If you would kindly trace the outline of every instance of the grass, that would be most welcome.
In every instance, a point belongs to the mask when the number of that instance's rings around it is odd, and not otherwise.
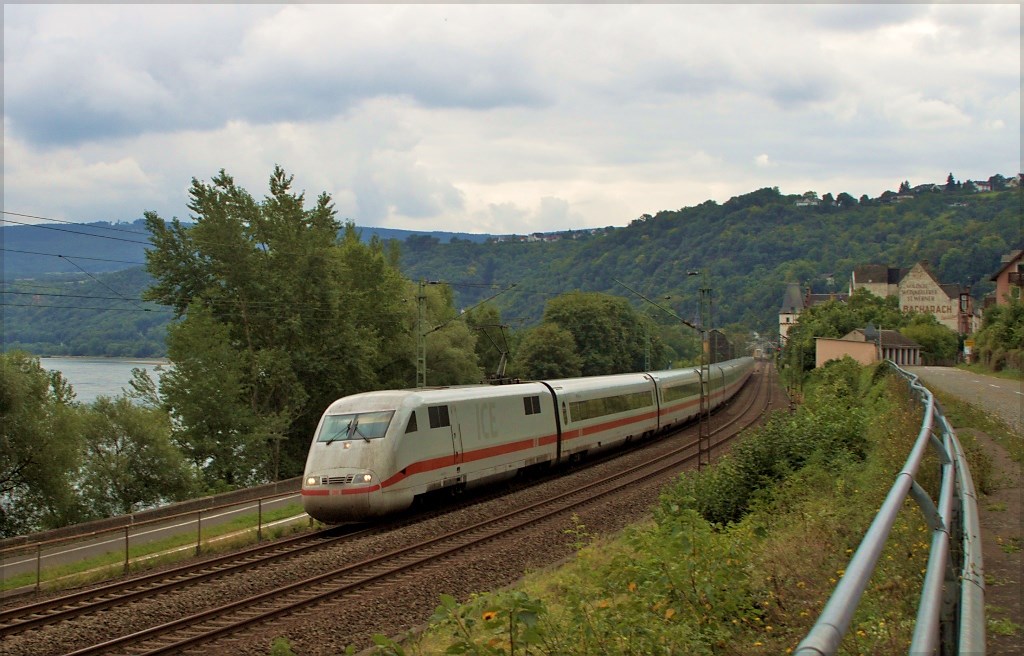
[[[378,635],[376,639],[379,654],[404,655],[443,653],[573,655],[597,653],[632,654],[779,654],[792,652],[816,620],[902,466],[920,427],[920,407],[907,397],[905,384],[883,379],[853,391],[852,396],[865,404],[866,453],[810,460],[777,483],[758,490],[741,518],[726,524],[708,522],[700,513],[686,483],[665,491],[652,519],[628,529],[615,539],[593,538],[577,517],[566,520],[564,531],[570,544],[581,547],[575,560],[562,568],[531,573],[515,588],[476,596],[461,604],[444,595],[427,631],[400,645]],[[898,517],[840,650],[840,654],[905,654],[912,634],[931,534],[917,505],[909,499]],[[811,444],[816,435],[835,433],[846,425],[827,407],[799,411],[790,428],[801,433],[793,444]],[[919,482],[930,491],[936,484],[937,461],[931,457],[922,468]],[[809,406],[818,390],[808,385]],[[783,433],[766,433],[769,443]],[[702,475],[722,467],[720,462]]]
[[[102,555],[65,565],[43,568],[40,573],[40,585],[46,589],[62,589],[97,582],[123,574],[125,559],[122,534],[121,546]],[[197,539],[196,533],[192,531],[150,543],[133,545],[129,537],[129,572],[142,571],[170,563],[182,561],[195,556]],[[224,523],[202,528],[201,552],[205,554],[225,552],[255,543],[258,514],[254,512],[239,515]],[[301,504],[296,503],[263,512],[263,539],[273,539],[305,529],[306,524],[267,527],[269,525],[302,515]],[[36,572],[30,572],[4,579],[0,590],[6,591],[36,585]],[[110,534],[117,539],[117,531]]]
[[[987,629],[991,634],[1003,636],[1011,636],[1018,635],[1023,627],[1009,618],[999,616],[1005,614],[1008,610],[1002,607],[989,604],[986,605]]]
[[[1021,540],[1019,537],[1013,536],[1007,539],[1002,538],[1001,536],[997,536],[996,541],[1002,551],[1007,554],[1012,554],[1020,552],[1022,548],[1021,545]]]
[[[994,414],[985,412],[977,407],[946,393],[932,390],[934,395],[941,405],[945,415],[956,430],[967,428],[978,430],[985,433],[1006,449],[1012,459],[1020,464],[1024,459],[1024,445],[1019,437],[1007,424]],[[965,450],[967,445],[965,441]]]
[[[999,371],[995,371],[979,363],[972,364],[960,364],[956,367],[976,374],[987,375],[1000,378],[1019,381],[1024,380],[1024,372],[1016,369],[1004,369]]]

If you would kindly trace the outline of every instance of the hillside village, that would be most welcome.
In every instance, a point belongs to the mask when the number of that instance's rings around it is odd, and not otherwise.
[[[989,306],[1009,303],[1013,289],[1024,290],[1024,250],[1015,250],[1002,256],[1000,268],[990,278],[996,285],[996,290],[984,297],[980,308],[976,307],[969,288],[956,283],[940,283],[927,261],[920,261],[908,269],[875,264],[860,265],[852,272],[847,294],[813,294],[808,286],[804,292],[799,283],[788,283],[779,313],[779,336],[784,343],[788,337],[789,331],[806,308],[830,301],[846,302],[856,290],[863,289],[881,298],[897,297],[900,311],[930,314],[942,325],[957,333],[964,342],[963,358],[970,363],[972,359],[970,336],[982,327],[982,311]],[[862,329],[857,329],[838,339],[816,337],[816,366],[847,355],[865,364],[882,359],[890,359],[898,364],[915,365],[923,364],[920,345],[896,331],[869,325]]]
[[[807,191],[793,203],[797,207],[827,206],[840,207],[848,205],[852,202],[862,204],[876,202],[885,204],[906,201],[923,194],[953,192],[979,193],[1019,188],[1024,174],[1007,177],[997,174],[986,180],[967,180],[960,182],[955,180],[951,172],[945,184],[927,183],[911,187],[909,181],[902,182],[897,191],[887,190],[874,200],[864,195],[857,202],[852,197],[844,193],[833,199],[831,194],[826,194],[820,199],[815,191]],[[962,201],[950,203],[953,207],[962,207],[967,205]]]
[[[951,172],[944,184],[926,183],[911,187],[909,181],[902,182],[897,191],[887,190],[874,199],[864,194],[859,200],[844,192],[834,197],[830,192],[819,197],[816,191],[808,191],[799,195],[791,195],[795,207],[849,207],[859,205],[899,203],[926,194],[934,194],[959,192],[964,193],[980,193],[1016,189],[1020,188],[1024,173],[1020,173],[1007,177],[997,173],[986,180],[972,180],[956,181]],[[608,227],[582,230],[570,230],[554,232],[536,232],[525,235],[511,234],[489,237],[488,242],[498,243],[517,242],[551,242],[566,239],[579,239],[585,237],[599,235],[615,228]],[[948,204],[952,207],[964,207],[968,205],[964,200],[958,199]],[[654,218],[644,213],[633,222],[641,222]]]

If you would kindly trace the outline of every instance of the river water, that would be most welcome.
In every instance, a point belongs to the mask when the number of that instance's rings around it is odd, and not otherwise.
[[[169,367],[168,361],[156,359],[68,357],[43,357],[39,360],[43,369],[59,371],[75,390],[77,402],[92,403],[100,395],[112,397],[122,394],[122,388],[127,388],[131,380],[131,372],[133,368],[145,369],[153,380],[158,383],[161,371],[155,368],[159,366],[165,370]]]

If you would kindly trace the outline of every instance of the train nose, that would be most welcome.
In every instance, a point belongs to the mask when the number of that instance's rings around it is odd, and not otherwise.
[[[374,498],[380,492],[380,481],[372,470],[360,469],[356,470],[334,470],[318,473],[306,473],[301,490],[304,510],[313,518],[326,523],[337,523],[365,519],[373,514]]]
[[[314,489],[321,486],[363,486],[372,485],[377,479],[372,470],[333,470],[333,471],[317,475],[318,474],[307,475],[303,485],[303,489]]]

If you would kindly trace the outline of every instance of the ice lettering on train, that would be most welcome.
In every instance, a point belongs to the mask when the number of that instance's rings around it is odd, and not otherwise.
[[[498,435],[496,416],[496,402],[485,402],[477,405],[477,432],[481,439],[488,439],[497,437]]]

